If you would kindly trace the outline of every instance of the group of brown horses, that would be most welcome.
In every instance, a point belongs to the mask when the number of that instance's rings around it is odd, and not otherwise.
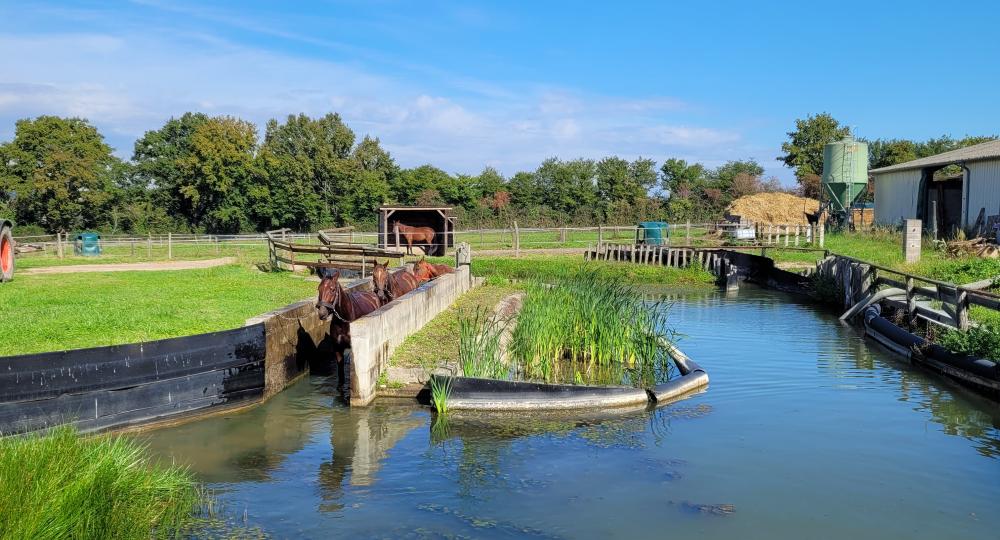
[[[345,289],[339,282],[340,272],[336,270],[320,268],[319,273],[321,278],[316,306],[320,320],[325,321],[330,318],[331,325],[330,335],[338,372],[338,388],[344,388],[344,351],[350,347],[350,322],[370,313],[397,298],[415,289],[424,283],[442,275],[455,272],[453,268],[443,264],[432,264],[422,258],[415,263],[412,271],[405,269],[394,272],[389,272],[388,263],[375,263],[372,275],[372,291],[357,291]]]

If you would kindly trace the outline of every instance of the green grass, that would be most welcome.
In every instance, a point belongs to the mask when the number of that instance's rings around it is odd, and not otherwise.
[[[430,369],[459,361],[459,347],[461,336],[460,321],[464,318],[473,317],[477,311],[491,310],[505,297],[520,290],[518,286],[501,282],[492,284],[485,284],[462,295],[455,304],[437,316],[419,331],[409,336],[394,352],[389,363],[395,366],[418,366]]]
[[[674,336],[666,324],[667,309],[662,305],[648,305],[632,286],[618,279],[587,269],[549,284],[531,283],[512,335],[511,354],[520,378],[550,382],[585,382],[589,384],[630,384],[636,386],[648,386],[668,379],[672,370],[669,355],[661,344]]]
[[[265,244],[253,245],[236,245],[221,243],[217,246],[213,244],[178,244],[173,246],[172,259],[168,259],[168,250],[166,245],[155,244],[148,253],[145,242],[136,244],[134,252],[129,245],[120,245],[104,246],[101,256],[89,257],[72,255],[72,247],[68,248],[62,259],[58,258],[54,251],[28,253],[18,256],[16,263],[18,269],[24,269],[55,266],[65,266],[95,264],[107,264],[153,262],[161,262],[169,260],[200,260],[236,256],[243,260],[255,262],[267,261],[267,248]]]
[[[460,340],[459,348],[460,364],[463,375],[470,377],[477,377],[503,379],[509,374],[509,368],[503,360],[502,337],[511,321],[507,318],[499,317],[488,308],[476,309],[474,316],[461,316],[459,320],[459,328]]]
[[[243,265],[229,265],[206,269],[175,271],[94,273],[19,276],[12,282],[0,285],[0,356],[145,341],[235,328],[243,325],[248,318],[314,295],[317,285],[291,273],[264,273]]]
[[[622,281],[633,284],[662,284],[697,287],[714,285],[715,279],[709,272],[695,267],[680,269],[661,266],[642,265],[623,262],[583,261],[582,255],[527,255],[517,258],[506,256],[484,256],[476,257],[473,251],[472,271],[473,275],[486,277],[495,276],[516,280],[533,280],[548,281],[561,278],[573,274],[582,268],[587,268],[603,277]],[[439,262],[453,262],[446,258],[439,258]]]
[[[182,532],[203,501],[192,474],[178,467],[154,465],[147,456],[144,448],[130,439],[118,436],[83,437],[69,427],[59,427],[47,435],[0,438],[0,539],[40,539],[89,538],[145,539],[153,537],[173,537]]]

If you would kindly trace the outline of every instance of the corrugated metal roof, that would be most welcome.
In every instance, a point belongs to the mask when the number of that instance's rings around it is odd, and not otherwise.
[[[994,140],[962,148],[947,152],[894,165],[871,170],[870,172],[875,174],[952,164],[952,163],[976,161],[996,158],[1000,158],[1000,140]]]

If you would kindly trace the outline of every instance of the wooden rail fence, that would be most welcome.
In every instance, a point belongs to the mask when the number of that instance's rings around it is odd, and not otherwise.
[[[368,245],[362,244],[334,243],[331,231],[322,231],[318,234],[321,244],[298,244],[287,241],[282,237],[288,233],[289,229],[267,231],[270,264],[273,269],[282,269],[282,264],[294,271],[296,267],[319,268],[332,268],[359,271],[362,277],[368,276],[379,259],[397,259],[404,257],[402,253],[383,249]],[[315,261],[309,260],[315,255]]]

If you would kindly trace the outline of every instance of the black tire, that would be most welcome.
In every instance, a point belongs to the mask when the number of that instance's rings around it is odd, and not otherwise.
[[[3,225],[0,229],[0,282],[7,282],[13,279],[15,267],[14,244],[10,227]]]

